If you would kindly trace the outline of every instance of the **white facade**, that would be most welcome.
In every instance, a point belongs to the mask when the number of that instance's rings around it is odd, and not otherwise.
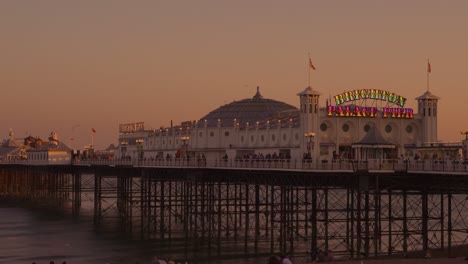
[[[72,158],[72,150],[63,143],[58,141],[58,135],[54,132],[52,132],[49,137],[49,142],[43,145],[39,146],[35,148],[31,148],[27,150],[27,163],[30,165],[67,165],[71,164]]]
[[[386,154],[385,158],[414,157],[419,149],[437,141],[437,110],[439,98],[427,92],[418,98],[418,112],[409,118],[385,117],[377,110],[377,117],[336,116],[329,113],[327,107],[320,107],[320,93],[308,86],[304,91],[298,93],[300,107],[296,108],[277,101],[263,98],[258,91],[254,97],[223,106],[209,113],[206,118],[191,122],[186,122],[179,126],[164,128],[158,130],[128,131],[119,134],[119,145],[116,150],[115,158],[144,159],[174,158],[187,156],[196,157],[203,154],[207,159],[238,158],[255,155],[264,157],[269,154],[277,157],[301,160],[309,151],[312,159],[356,158],[352,145],[362,140],[370,126],[374,126],[386,142],[395,146],[391,152]],[[265,111],[265,117],[254,121],[244,115],[256,114],[260,111]],[[270,109],[281,109],[276,112]]]

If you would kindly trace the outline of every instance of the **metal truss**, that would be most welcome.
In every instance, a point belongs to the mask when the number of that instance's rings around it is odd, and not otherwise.
[[[466,175],[408,174],[390,174],[362,172],[349,173],[238,169],[172,168],[96,167],[79,168],[45,168],[16,166],[0,168],[0,197],[31,200],[37,204],[67,209],[71,206],[72,214],[79,215],[83,202],[92,203],[95,227],[118,231],[134,238],[165,241],[185,249],[186,253],[194,251],[188,248],[201,247],[217,255],[226,254],[225,248],[233,249],[230,254],[249,254],[258,255],[289,252],[294,255],[302,255],[319,249],[352,258],[362,258],[384,256],[403,256],[409,254],[425,254],[430,251],[448,255],[457,254],[458,246],[468,244],[468,181]]]

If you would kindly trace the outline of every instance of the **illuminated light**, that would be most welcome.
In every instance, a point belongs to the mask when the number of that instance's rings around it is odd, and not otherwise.
[[[340,106],[337,107],[333,106],[328,106],[327,111],[327,116],[332,117],[330,116],[341,117],[366,117],[375,118],[379,116],[378,112],[377,107],[364,107],[360,108],[359,106],[351,107],[353,106],[348,106],[344,107]],[[382,118],[403,118],[410,119],[414,118],[413,109],[409,108],[382,108]]]
[[[334,106],[329,105],[327,109],[328,114],[326,115],[329,116],[333,116],[333,113],[336,111],[336,107]]]
[[[352,116],[351,111],[351,107],[350,106],[346,106],[345,109],[345,116],[348,117]]]
[[[382,101],[386,101],[388,97],[388,92],[386,91],[382,91],[381,98]]]
[[[358,117],[362,117],[361,110],[357,105],[355,111],[356,115],[354,116]]]
[[[385,90],[373,89],[362,89],[360,90],[347,91],[340,94],[334,96],[336,107],[346,102],[350,102],[363,99],[370,99],[386,101],[399,105],[400,107],[404,107],[407,99],[403,97],[394,93],[389,92]]]
[[[381,117],[386,118],[388,117],[388,108],[383,108],[382,113],[383,111],[383,116]]]

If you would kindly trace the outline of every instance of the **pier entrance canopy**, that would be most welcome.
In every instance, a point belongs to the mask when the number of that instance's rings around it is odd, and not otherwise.
[[[395,154],[395,145],[387,142],[382,136],[375,126],[372,126],[362,140],[352,145],[352,148],[356,150],[355,156],[358,160],[377,159],[390,159],[397,158]]]

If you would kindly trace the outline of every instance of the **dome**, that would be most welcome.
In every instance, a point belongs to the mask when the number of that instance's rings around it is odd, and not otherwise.
[[[239,124],[244,124],[248,122],[253,126],[257,121],[261,121],[279,112],[292,110],[296,110],[297,108],[291,105],[275,100],[263,98],[259,91],[259,87],[257,87],[257,93],[251,98],[233,102],[222,106],[212,111],[200,119],[200,124],[203,125],[206,119],[209,127],[217,126],[219,120],[221,120],[221,126],[226,127],[232,127],[234,123],[234,118]]]

